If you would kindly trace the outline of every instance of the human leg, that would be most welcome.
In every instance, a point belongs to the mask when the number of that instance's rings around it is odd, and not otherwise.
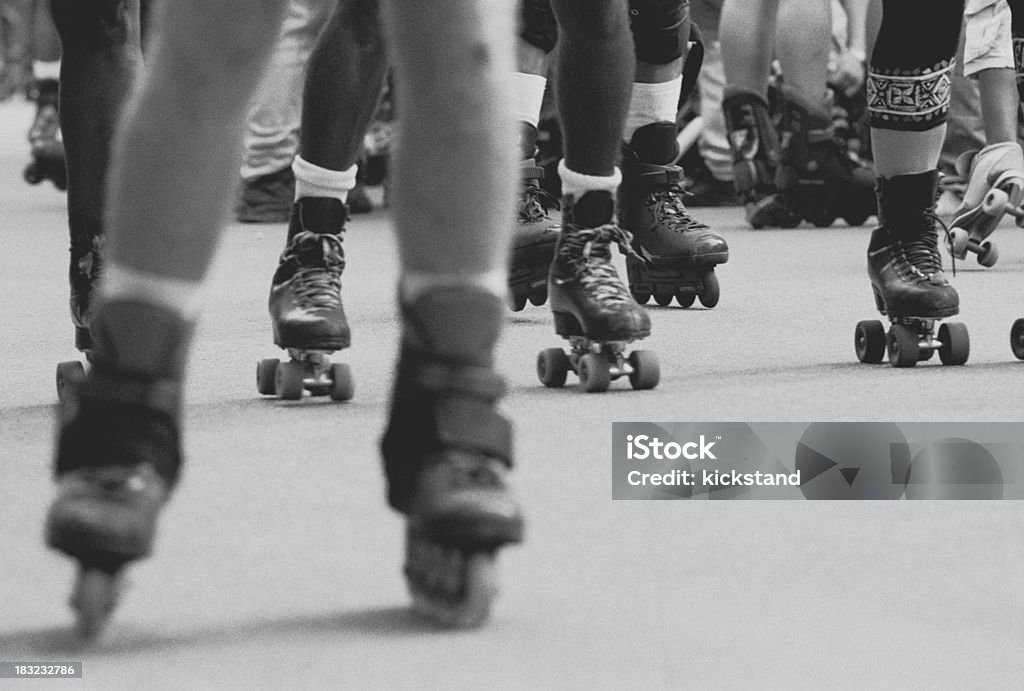
[[[178,479],[181,467],[180,420],[182,381],[201,284],[210,265],[226,208],[247,105],[263,68],[284,7],[283,0],[186,0],[162,6],[157,21],[161,29],[146,82],[133,100],[118,131],[111,159],[111,181],[104,217],[107,230],[106,266],[89,325],[94,338],[93,367],[83,380],[70,384],[63,403],[55,460],[58,493],[47,517],[47,542],[82,564],[75,603],[85,635],[94,635],[113,608],[116,576],[125,563],[145,557],[151,551],[157,517]]]

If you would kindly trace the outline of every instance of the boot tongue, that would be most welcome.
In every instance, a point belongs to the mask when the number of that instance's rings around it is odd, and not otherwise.
[[[302,267],[321,267],[325,268],[338,265],[342,263],[337,236],[326,234],[319,235],[308,231],[304,231],[296,236],[293,242],[293,253]]]
[[[659,122],[643,126],[636,130],[627,146],[640,162],[658,165],[667,165],[673,163],[678,156],[677,129],[675,123],[669,122]]]

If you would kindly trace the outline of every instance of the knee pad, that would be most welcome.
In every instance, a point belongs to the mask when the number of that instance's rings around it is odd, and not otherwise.
[[[521,0],[521,17],[520,38],[529,44],[547,53],[551,52],[557,43],[558,31],[550,0]]]
[[[951,95],[952,72],[955,60],[945,60],[933,66],[914,70],[886,69],[873,66],[869,69],[867,81],[867,104],[872,127],[892,130],[915,131],[925,131],[943,124],[948,117]]]
[[[630,23],[634,39],[635,52],[638,60],[657,65],[667,64],[683,56],[686,50],[686,43],[689,37],[682,34],[682,29],[689,16],[689,0],[630,0]]]

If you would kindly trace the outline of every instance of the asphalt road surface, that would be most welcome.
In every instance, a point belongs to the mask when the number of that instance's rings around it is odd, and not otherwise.
[[[45,688],[527,688],[850,687],[1019,688],[1024,652],[1024,511],[1020,502],[613,501],[611,497],[611,422],[616,421],[1022,421],[1024,366],[1009,352],[1008,328],[1024,311],[1024,233],[1007,224],[997,234],[1003,256],[992,270],[960,262],[956,279],[971,337],[971,359],[965,367],[943,367],[935,360],[907,370],[857,364],[852,346],[855,322],[876,316],[864,268],[868,227],[752,231],[735,208],[698,210],[731,243],[731,261],[718,269],[723,298],[716,309],[652,308],[653,334],[643,345],[659,354],[663,380],[654,391],[634,392],[621,380],[601,395],[541,387],[533,370],[538,349],[558,345],[546,307],[510,314],[497,359],[511,389],[504,405],[517,430],[515,485],[528,515],[527,541],[499,557],[501,593],[488,626],[473,632],[440,631],[411,615],[401,573],[403,525],[386,506],[377,445],[385,414],[398,327],[395,315],[396,249],[387,210],[353,219],[345,240],[344,298],[355,342],[339,359],[353,366],[356,398],[343,404],[307,399],[295,404],[260,398],[255,389],[254,363],[276,355],[264,304],[283,239],[284,225],[227,227],[192,356],[186,399],[186,466],[179,490],[164,514],[156,554],[130,571],[130,587],[102,640],[86,648],[75,642],[67,603],[75,564],[44,547],[40,533],[51,487],[56,362],[76,357],[67,310],[65,197],[47,183],[33,188],[21,180],[31,108],[21,102],[0,105],[0,343],[4,366],[0,402],[0,661],[80,660],[84,676]],[[3,688],[31,688],[33,683],[2,680]]]

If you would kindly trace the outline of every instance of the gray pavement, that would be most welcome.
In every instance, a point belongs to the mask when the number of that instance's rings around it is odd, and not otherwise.
[[[500,555],[501,593],[490,625],[476,632],[439,632],[410,615],[401,574],[402,522],[386,508],[377,446],[386,408],[397,330],[394,305],[397,254],[387,211],[353,219],[346,241],[345,300],[355,344],[339,358],[353,366],[357,397],[346,404],[261,400],[255,390],[254,363],[274,355],[265,306],[268,283],[283,241],[284,226],[228,226],[194,348],[187,391],[185,472],[181,486],[165,514],[156,554],[130,571],[130,586],[104,639],[88,649],[74,643],[67,602],[75,565],[42,546],[41,525],[50,497],[55,363],[75,356],[67,311],[65,195],[21,182],[31,107],[10,102],[0,106],[0,296],[4,316],[0,344],[5,369],[0,394],[0,660],[82,660],[84,679],[49,683],[46,688],[535,688],[842,687],[1019,688],[1024,646],[1024,510],[1019,502],[612,502],[610,427],[613,421],[1024,421],[1024,366],[1008,350],[1008,327],[1024,310],[1024,233],[1009,225],[997,233],[1003,255],[994,269],[959,263],[956,280],[973,346],[968,366],[953,369],[930,362],[909,370],[857,364],[852,345],[855,322],[876,316],[864,270],[868,227],[750,231],[738,209],[700,210],[700,216],[728,237],[733,258],[719,270],[722,301],[716,309],[652,308],[654,334],[643,345],[658,352],[664,374],[657,390],[634,393],[620,380],[603,396],[541,387],[533,364],[538,350],[557,344],[546,307],[510,315],[498,362],[511,387],[504,407],[517,424],[517,486],[528,516],[527,542]],[[2,681],[2,688],[30,688],[33,684]]]

